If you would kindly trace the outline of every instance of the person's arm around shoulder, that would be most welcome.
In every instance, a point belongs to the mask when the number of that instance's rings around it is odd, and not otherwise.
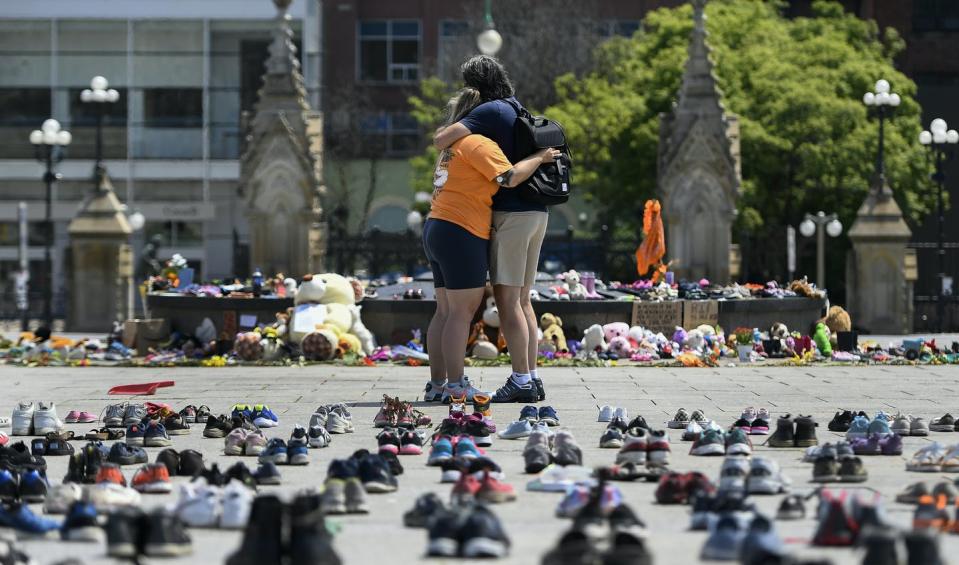
[[[468,148],[464,155],[469,163],[488,179],[493,180],[502,187],[513,188],[529,178],[541,164],[552,162],[561,155],[559,150],[551,148],[541,150],[513,165],[509,161],[496,143],[484,138],[477,138],[473,147]]]
[[[466,136],[472,133],[461,121],[447,126],[439,127],[434,134],[433,141],[434,145],[438,150],[442,151],[450,147],[452,144]]]
[[[499,106],[491,102],[486,102],[476,107],[465,117],[456,123],[437,129],[434,135],[434,146],[441,151],[447,148],[460,139],[471,134],[477,134],[493,138],[493,125],[501,118]]]

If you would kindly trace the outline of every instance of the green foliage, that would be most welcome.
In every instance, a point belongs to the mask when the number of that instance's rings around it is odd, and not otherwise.
[[[435,131],[444,121],[446,105],[453,93],[454,89],[437,77],[430,77],[421,81],[419,85],[419,94],[407,98],[411,108],[411,114],[426,133],[425,152],[410,158],[411,172],[410,184],[414,193],[421,192],[431,193],[433,173],[438,155],[437,151],[432,144],[432,136]],[[423,214],[429,211],[429,203],[417,203],[415,207]]]
[[[860,97],[880,78],[887,78],[904,101],[886,124],[886,173],[907,218],[915,222],[932,209],[934,191],[926,180],[931,165],[916,140],[921,124],[915,84],[893,66],[892,57],[903,48],[903,40],[891,29],[880,35],[876,24],[845,13],[836,1],[817,0],[814,4],[815,18],[785,19],[778,4],[754,0],[724,0],[707,4],[709,41],[726,109],[740,117],[743,186],[737,232],[758,239],[781,238],[785,224],[797,225],[805,212],[836,211],[846,227],[851,225],[874,171],[877,136],[877,122],[869,117]],[[690,6],[650,11],[635,37],[613,39],[597,48],[594,70],[583,77],[561,76],[556,81],[558,103],[545,112],[565,125],[577,163],[576,180],[604,210],[609,222],[628,223],[639,233],[643,201],[655,194],[659,114],[670,110],[679,88],[692,23]]]

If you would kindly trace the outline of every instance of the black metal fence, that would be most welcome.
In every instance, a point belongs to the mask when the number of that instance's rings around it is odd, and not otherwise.
[[[913,288],[914,320],[913,327],[916,332],[935,332],[939,327],[937,302],[940,282],[937,242],[909,242],[908,247],[916,251],[917,277]],[[959,284],[959,242],[945,242],[943,246],[944,250],[943,272],[953,279],[952,288],[943,297],[945,303],[941,328],[944,332],[951,332],[959,330],[959,297],[956,293]]]

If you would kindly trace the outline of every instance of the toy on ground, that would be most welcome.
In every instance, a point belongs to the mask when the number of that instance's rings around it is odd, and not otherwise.
[[[539,323],[543,336],[539,347],[540,351],[547,351],[557,353],[568,353],[570,350],[562,326],[562,319],[550,313],[544,313],[540,318]]]
[[[820,354],[825,357],[830,357],[832,354],[832,347],[830,341],[830,336],[825,324],[819,321],[816,326],[813,339]]]
[[[594,324],[588,328],[584,333],[582,349],[587,355],[593,353],[603,353],[607,351],[608,345],[605,340],[603,331],[603,327],[598,324]]]
[[[239,359],[250,362],[263,359],[264,355],[264,349],[261,343],[261,335],[257,332],[245,332],[237,335],[234,342],[234,351]]]
[[[585,300],[588,294],[586,287],[582,284],[580,274],[574,270],[570,270],[563,274],[564,282],[565,280],[563,287],[568,293],[571,300]]]
[[[848,332],[852,330],[851,319],[847,311],[839,306],[831,306],[828,311],[826,317],[822,320],[830,332],[834,337],[839,332]]]
[[[471,356],[478,359],[489,360],[495,360],[499,353],[496,346],[491,342],[486,334],[483,322],[478,322],[474,327],[475,333],[475,339],[470,352]]]
[[[489,296],[486,300],[486,307],[483,312],[482,319],[485,325],[489,327],[496,328],[500,328],[500,320],[494,296]]]

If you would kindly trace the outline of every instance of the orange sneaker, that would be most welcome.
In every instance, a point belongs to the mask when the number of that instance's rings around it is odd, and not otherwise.
[[[474,412],[482,415],[486,417],[492,418],[491,403],[491,396],[484,394],[474,394],[473,401]]]
[[[133,477],[132,483],[132,487],[136,490],[143,493],[170,493],[172,489],[172,485],[167,467],[161,463],[150,463],[140,468]]]
[[[101,464],[95,478],[95,483],[112,483],[127,487],[127,482],[119,465],[113,463],[105,462]]]
[[[943,493],[934,499],[932,495],[924,495],[920,497],[914,514],[913,527],[916,530],[926,529],[937,530],[942,530],[948,528],[950,520],[946,507],[947,498]]]

